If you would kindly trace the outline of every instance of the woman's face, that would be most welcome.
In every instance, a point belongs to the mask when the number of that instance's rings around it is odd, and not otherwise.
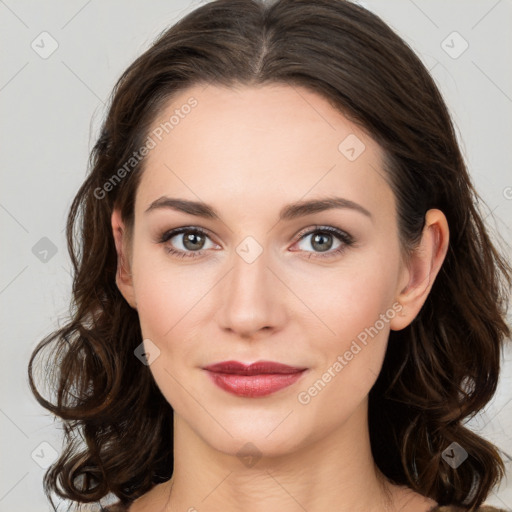
[[[150,135],[155,145],[146,157],[145,168],[137,193],[130,265],[133,281],[123,292],[137,309],[154,379],[175,412],[177,423],[219,451],[235,455],[248,441],[265,455],[278,455],[306,447],[319,439],[361,428],[366,416],[367,396],[380,371],[390,330],[399,319],[400,306],[395,300],[409,279],[401,260],[394,195],[383,177],[381,150],[377,144],[318,95],[302,88],[280,85],[231,89],[211,85],[191,87],[172,100],[154,123]],[[234,360],[246,365],[265,360],[294,367],[277,376],[275,367],[260,368],[267,375],[223,375],[203,369],[209,365]],[[313,202],[332,200],[330,208]]]

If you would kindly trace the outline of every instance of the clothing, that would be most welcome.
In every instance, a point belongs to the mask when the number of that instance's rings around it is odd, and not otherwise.
[[[129,508],[125,507],[118,503],[117,503],[107,507],[102,507],[98,509],[91,509],[91,512],[129,512]],[[452,506],[437,506],[433,508],[428,512],[464,512],[466,509],[460,507]],[[504,509],[499,509],[494,507],[483,505],[485,506],[480,507],[477,512],[508,512]]]
[[[437,506],[432,509],[428,512],[464,512],[466,509],[454,506]],[[508,512],[504,509],[500,509],[493,507],[484,505],[476,510],[479,512]]]

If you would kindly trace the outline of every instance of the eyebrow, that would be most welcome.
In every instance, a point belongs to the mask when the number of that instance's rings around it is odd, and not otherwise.
[[[286,205],[280,210],[279,217],[280,221],[287,221],[331,209],[350,209],[358,212],[373,220],[372,214],[364,207],[350,200],[339,197],[328,197],[318,199],[303,201],[299,201]],[[203,202],[174,198],[163,196],[152,202],[145,212],[146,213],[160,209],[170,209],[192,215],[209,219],[220,220],[220,216],[213,207]]]

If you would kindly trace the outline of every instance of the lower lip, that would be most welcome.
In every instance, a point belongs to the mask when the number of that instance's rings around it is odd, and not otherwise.
[[[295,383],[302,375],[305,371],[287,374],[262,374],[247,376],[236,374],[228,374],[208,371],[208,373],[215,384],[224,390],[238,396],[249,397],[260,397],[272,394]]]

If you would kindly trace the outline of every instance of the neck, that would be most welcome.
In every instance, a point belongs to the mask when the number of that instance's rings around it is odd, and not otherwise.
[[[161,486],[162,496],[167,496],[165,510],[210,511],[222,510],[227,512],[243,510],[247,512],[261,512],[263,497],[265,512],[296,512],[302,510],[313,512],[332,510],[342,512],[391,510],[392,496],[391,487],[375,465],[371,452],[367,420],[367,407],[360,407],[341,428],[312,443],[308,443],[285,455],[261,458],[253,465],[251,459],[243,460],[234,453],[228,454],[219,451],[204,442],[181,417],[175,415],[174,447],[174,469],[173,478]]]

